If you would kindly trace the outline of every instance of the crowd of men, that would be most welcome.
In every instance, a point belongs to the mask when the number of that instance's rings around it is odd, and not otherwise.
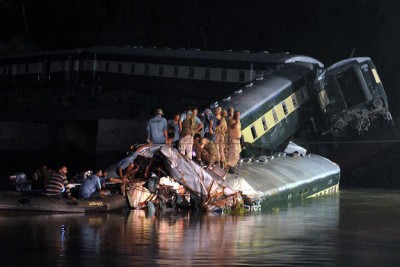
[[[220,107],[216,107],[213,113],[210,109],[205,109],[203,122],[198,116],[198,107],[188,107],[186,111],[181,114],[177,113],[171,120],[167,121],[163,116],[164,115],[161,109],[156,109],[154,118],[150,119],[147,125],[148,140],[154,144],[167,144],[175,146],[184,155],[189,159],[195,160],[200,164],[206,165],[210,168],[216,165],[226,169],[231,173],[235,173],[241,150],[240,143],[241,133],[240,111],[236,111],[231,107],[226,111]]]
[[[211,168],[218,166],[225,169],[231,173],[235,173],[240,156],[241,148],[240,143],[241,133],[240,112],[230,108],[226,111],[220,107],[215,108],[213,113],[209,108],[204,111],[203,122],[198,116],[198,107],[189,107],[182,114],[176,113],[171,120],[167,121],[161,109],[156,109],[154,117],[150,119],[147,125],[148,143],[134,149],[130,155],[105,170],[99,170],[89,174],[82,181],[78,194],[78,198],[93,199],[106,195],[105,185],[106,181],[121,184],[121,193],[124,193],[125,184],[133,177],[138,176],[148,177],[154,172],[160,177],[163,171],[161,161],[155,157],[149,159],[139,156],[139,151],[152,144],[165,144],[176,147],[180,152],[190,160],[194,160],[205,168]],[[50,170],[44,165],[33,174],[33,184],[36,189],[45,189],[45,196],[60,198],[65,197],[75,200],[68,185],[67,175],[68,171],[67,166],[63,165],[58,166],[56,170]]]

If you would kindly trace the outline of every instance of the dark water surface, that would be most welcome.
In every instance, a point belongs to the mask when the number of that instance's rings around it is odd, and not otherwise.
[[[87,215],[28,214],[23,212],[0,212],[0,266],[157,266],[161,265],[178,266],[200,265],[227,266],[237,265],[246,266],[397,266],[400,262],[400,191],[378,190],[342,190],[339,194],[307,200],[302,203],[293,203],[287,206],[250,213],[244,216],[233,216],[216,214],[170,213],[159,214],[149,217],[142,211],[133,211],[125,215],[121,212]]]

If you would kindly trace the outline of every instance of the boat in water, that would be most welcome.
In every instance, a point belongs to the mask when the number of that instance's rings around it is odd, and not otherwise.
[[[35,212],[73,213],[81,213],[104,212],[126,208],[126,199],[120,194],[113,194],[99,199],[93,200],[76,199],[76,202],[65,198],[59,199],[47,197],[30,192],[9,191],[9,192],[0,192],[0,210],[30,211]]]

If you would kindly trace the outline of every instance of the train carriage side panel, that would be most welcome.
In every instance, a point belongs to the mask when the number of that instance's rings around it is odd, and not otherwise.
[[[300,125],[300,109],[304,105],[308,105],[308,101],[310,97],[309,93],[317,72],[311,64],[297,63],[295,64],[287,64],[280,66],[272,72],[266,75],[260,77],[252,82],[251,86],[244,87],[236,93],[225,98],[225,101],[219,101],[217,105],[232,106],[237,110],[241,111],[242,133],[245,142],[254,147],[261,147],[267,149],[274,149],[297,131]]]

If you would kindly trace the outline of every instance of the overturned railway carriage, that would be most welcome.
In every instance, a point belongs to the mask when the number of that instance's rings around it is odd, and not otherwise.
[[[250,153],[265,153],[263,149],[273,150],[294,134],[300,127],[307,130],[312,136],[330,134],[334,137],[351,138],[366,132],[373,121],[380,118],[392,123],[392,119],[388,107],[388,100],[376,70],[370,58],[354,58],[342,61],[332,66],[321,73],[322,68],[311,58],[301,61],[293,61],[289,63],[278,65],[266,73],[261,73],[250,83],[219,101],[212,104],[211,107],[222,106],[232,106],[236,110],[241,111],[241,116],[243,140],[251,148]]]
[[[267,73],[261,74],[251,83],[229,95],[221,101],[214,103],[213,107],[220,105],[233,107],[241,112],[242,133],[244,138],[244,142],[248,143],[255,147],[270,149],[274,149],[299,129],[302,118],[301,114],[301,110],[306,105],[310,105],[310,96],[316,76],[320,67],[317,61],[313,64],[303,62],[283,64],[278,66]]]
[[[341,61],[328,68],[318,76],[315,86],[315,90],[318,95],[319,104],[322,111],[323,123],[329,126],[325,130],[337,136],[360,134],[368,130],[372,121],[378,118],[383,118],[392,124],[392,118],[388,109],[388,100],[375,66],[370,58],[365,57],[363,58],[354,58]]]

